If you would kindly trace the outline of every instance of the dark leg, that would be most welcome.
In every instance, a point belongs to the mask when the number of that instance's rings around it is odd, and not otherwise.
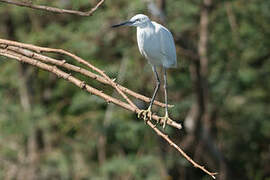
[[[155,98],[160,86],[160,82],[157,71],[156,72],[156,67],[154,66],[152,66],[152,69],[154,73],[156,82],[156,86],[152,97],[150,103],[149,107],[150,109],[151,110],[153,103],[155,99]]]
[[[160,82],[157,71],[156,72],[156,67],[154,66],[152,66],[152,69],[154,73],[156,81],[156,85],[153,95],[151,99],[150,104],[147,110],[142,110],[138,113],[138,117],[141,117],[142,114],[145,122],[148,120],[148,116],[151,121],[152,115],[152,111],[151,113],[152,106],[158,91],[160,86]]]
[[[167,79],[166,68],[164,68],[164,84],[165,100],[165,105],[166,103],[165,110],[165,116],[160,119],[163,120],[163,129],[165,129],[167,122],[170,118],[169,119],[168,112],[168,100],[167,85]]]
[[[166,68],[164,68],[164,85],[165,99],[165,105],[166,103],[165,112],[168,117],[168,103],[167,96],[168,98],[167,87],[167,77]]]

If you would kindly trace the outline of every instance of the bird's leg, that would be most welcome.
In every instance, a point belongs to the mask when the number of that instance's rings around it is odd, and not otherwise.
[[[160,82],[157,71],[156,72],[156,67],[154,66],[152,66],[152,69],[154,73],[156,81],[156,85],[153,95],[151,99],[150,104],[147,110],[142,110],[138,113],[138,117],[139,119],[142,115],[143,117],[143,118],[145,122],[145,123],[149,120],[151,120],[152,116],[152,106],[155,99],[155,98],[160,86]]]
[[[168,98],[167,91],[167,81],[166,68],[164,68],[164,84],[165,100],[165,105],[166,103],[165,110],[165,116],[159,119],[161,120],[158,121],[163,120],[163,129],[165,129],[167,122],[170,118],[169,119],[168,112],[168,103],[167,96]]]

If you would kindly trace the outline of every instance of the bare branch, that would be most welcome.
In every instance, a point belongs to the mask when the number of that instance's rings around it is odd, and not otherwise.
[[[135,112],[135,109],[130,106],[130,105],[108,95],[97,89],[92,87],[84,82],[61,70],[54,66],[46,64],[34,59],[24,56],[20,54],[7,49],[1,49],[0,47],[0,55],[2,55],[19,61],[25,63],[30,64],[39,68],[50,72],[57,75],[60,78],[62,78],[89,92],[90,93],[98,96],[102,98],[107,102],[109,103],[111,102],[124,108],[131,111]]]
[[[160,136],[167,141],[170,145],[171,146],[175,148],[182,156],[192,164],[195,168],[199,168],[200,169],[209,175],[214,179],[215,179],[215,175],[218,173],[209,172],[206,168],[205,170],[205,167],[200,165],[190,158],[184,151],[169,138],[168,135],[167,135],[162,132],[157,128],[149,121],[146,123]]]
[[[58,49],[46,48],[17,42],[8,40],[0,39],[0,51],[2,47],[3,48],[1,52],[6,51],[10,56],[14,56],[14,53],[18,53],[21,55],[28,57],[33,60],[38,60],[56,65],[67,68],[68,69],[73,71],[82,72],[95,80],[102,79],[100,82],[106,82],[110,85],[116,89],[115,87],[119,88],[119,91],[121,91],[119,87],[121,87],[120,85],[116,83],[112,80],[102,71],[88,62],[77,56],[71,53],[61,49]],[[58,53],[67,55],[71,57],[79,62],[84,64],[98,72],[100,72],[104,74],[106,78],[106,79],[91,72],[85,69],[69,64],[62,60],[60,61],[44,55],[38,54],[43,51],[46,52],[56,52]],[[181,124],[178,123],[170,119],[167,123],[171,126],[180,129],[182,128]],[[124,108],[137,113],[139,112],[139,109],[135,106],[130,105],[132,104],[128,104],[131,106],[127,108],[127,106],[121,106]],[[152,119],[153,119],[157,121],[161,118],[160,117],[156,115],[152,115]],[[115,103],[109,99],[104,99],[108,102],[112,102],[115,104],[119,105],[119,103]],[[137,96],[135,92],[131,93],[137,97],[138,98],[142,97],[142,95]],[[131,92],[131,90],[127,90],[126,92]],[[123,87],[123,90],[128,89]],[[161,120],[161,123],[163,123],[163,120]],[[38,53],[31,52],[34,51]],[[158,104],[162,104],[164,103],[160,103]],[[20,48],[22,49],[17,49]],[[99,77],[101,78],[96,78]],[[114,83],[109,83],[112,82]]]
[[[4,40],[0,39],[0,55],[11,58],[17,60],[21,62],[27,63],[57,75],[58,77],[62,78],[87,91],[102,98],[109,103],[109,101],[121,107],[137,113],[141,110],[131,105],[110,96],[80,80],[58,68],[55,66],[47,64],[45,63],[50,63],[56,65],[72,70],[79,72],[84,72],[85,76],[89,72],[85,69],[66,63],[64,60],[60,61],[50,57],[43,55],[39,54],[41,51],[52,52],[57,52],[63,54],[65,54],[78,59],[79,57],[68,52],[60,49],[56,49],[44,48],[12,41]],[[215,179],[216,173],[212,173],[207,170],[202,166],[193,161],[189,156],[164,133],[157,128],[151,121],[147,121],[147,124],[160,136],[164,139],[195,167],[200,169]],[[180,129],[181,125],[173,121],[167,123],[172,126]],[[158,121],[159,117],[154,114],[152,118]],[[82,63],[86,60],[79,59]],[[35,53],[31,51],[39,52],[39,53]],[[98,71],[102,71],[95,67]],[[119,87],[119,85],[115,83],[116,86]],[[110,83],[109,85],[115,87]],[[108,84],[108,79],[103,81],[107,81]],[[27,50],[22,48],[27,48]]]
[[[16,44],[20,47],[24,47],[28,49],[32,49],[37,52],[53,52],[63,54],[73,58],[74,59],[80,63],[85,65],[95,71],[102,75],[119,93],[133,108],[137,108],[135,104],[119,89],[117,84],[111,79],[101,70],[97,68],[85,60],[73,54],[62,49],[57,49],[40,47],[32,45],[15,42],[12,42],[11,45],[14,44],[16,47],[15,43]],[[7,43],[7,40],[3,40],[6,41]]]
[[[56,13],[65,14],[70,14],[82,16],[90,16],[103,4],[105,0],[101,0],[97,3],[95,7],[94,7],[90,10],[86,12],[79,11],[73,10],[64,9],[53,7],[46,6],[40,5],[35,5],[31,3],[27,2],[22,2],[11,0],[0,0],[0,2],[11,4],[18,6],[26,7],[39,10],[47,11]]]
[[[25,49],[19,48],[15,46],[8,46],[7,48],[11,50],[26,56],[28,57],[32,57],[41,61],[52,64],[56,65],[61,66],[69,70],[80,73],[93,79],[95,79],[100,82],[104,84],[110,85],[110,83],[104,78],[83,68],[75,66],[66,62],[65,60],[58,60],[39,54]],[[145,96],[137,93],[125,87],[118,84],[119,89],[123,91],[123,92],[148,103],[150,102],[151,98]],[[167,104],[155,100],[154,103],[156,105],[164,108],[166,105]],[[169,104],[168,107],[172,107],[174,106]],[[1,43],[1,38],[0,41]]]

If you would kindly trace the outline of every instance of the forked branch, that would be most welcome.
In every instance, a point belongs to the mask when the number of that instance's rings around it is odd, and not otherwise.
[[[113,103],[121,107],[136,113],[140,111],[135,105],[135,108],[132,104],[124,102],[123,101],[110,96],[80,80],[81,79],[76,78],[70,74],[65,72],[56,67],[59,66],[65,68],[69,70],[77,72],[99,81],[100,82],[110,85],[116,89],[117,87],[123,94],[127,93],[137,98],[141,99],[142,95],[138,96],[138,94],[121,86],[113,81],[102,71],[88,62],[77,56],[69,52],[59,49],[44,48],[28,44],[20,43],[18,42],[0,39],[0,55],[11,58],[24,63],[30,64],[34,66],[52,73],[85,90],[104,99],[105,101]],[[200,169],[209,175],[214,179],[216,174],[208,171],[202,166],[193,161],[189,156],[164,133],[157,128],[151,121],[147,121],[147,124],[160,136],[165,140],[174,148],[186,159],[195,167]],[[41,54],[41,52],[52,52],[67,55],[90,68],[101,74],[100,76],[85,69],[68,63],[64,60],[58,60]],[[169,121],[168,124],[176,128],[181,129],[181,124],[179,124],[174,121]],[[161,118],[153,114],[152,119],[159,120],[157,119]],[[155,101],[155,104],[162,106],[165,104]]]
[[[64,67],[69,67],[71,71],[72,70],[77,69],[78,73],[80,71],[84,71],[84,74],[88,74],[89,76],[87,77],[93,77],[94,80],[97,80],[102,79],[101,84],[105,81],[110,85],[115,88],[124,99],[129,103],[130,107],[131,108],[124,108],[132,111],[137,113],[140,111],[124,93],[125,92],[129,93],[130,95],[142,100],[146,100],[150,99],[145,97],[143,98],[140,97],[144,97],[143,96],[131,91],[126,89],[128,88],[124,88],[120,89],[121,86],[108,77],[103,71],[96,67],[91,64],[85,60],[67,51],[61,49],[57,49],[41,47],[23,43],[1,39],[0,40],[0,44],[3,49],[2,52],[4,49],[8,53],[12,55],[13,55],[13,52],[19,53],[21,55],[29,57],[29,58],[45,62]],[[69,64],[62,60],[53,59],[53,58],[45,56],[40,54],[42,52],[50,52],[67,55],[68,56],[80,63],[85,65],[89,68],[101,74],[103,76],[98,76],[91,72],[85,69]],[[181,124],[178,123],[172,120],[168,120],[167,124],[178,129],[182,128]],[[152,119],[159,121],[160,117],[156,115],[152,115]],[[153,102],[157,105],[161,105],[164,106],[164,103],[161,103],[157,101]],[[161,120],[160,123],[163,123],[163,120]],[[95,78],[98,77],[100,78]]]
[[[46,11],[63,14],[70,14],[82,16],[90,16],[103,4],[105,0],[101,0],[90,10],[85,12],[73,10],[64,9],[53,7],[41,5],[35,5],[30,2],[19,1],[13,0],[0,0],[0,2],[6,3],[18,6],[26,7],[34,9]]]

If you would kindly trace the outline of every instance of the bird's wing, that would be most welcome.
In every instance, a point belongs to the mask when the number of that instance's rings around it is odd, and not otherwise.
[[[177,65],[177,61],[175,45],[173,37],[171,33],[168,29],[163,26],[159,24],[155,27],[159,27],[157,28],[157,32],[160,38],[160,44],[162,52],[162,53],[166,59],[165,63],[164,61],[164,66],[167,67],[176,67]]]
[[[143,33],[141,33],[140,29],[137,28],[137,42],[139,50],[142,56],[146,57],[144,52],[143,49],[142,44],[144,43],[143,40],[144,42]]]

